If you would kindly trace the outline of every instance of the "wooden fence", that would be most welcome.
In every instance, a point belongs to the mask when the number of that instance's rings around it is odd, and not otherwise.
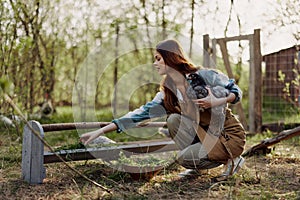
[[[62,162],[56,154],[57,154],[66,161],[74,161],[94,159],[107,159],[112,160],[117,159],[121,150],[131,155],[155,152],[164,152],[178,150],[175,144],[172,140],[168,139],[152,141],[140,141],[137,143],[121,143],[111,146],[106,147],[65,150],[61,150],[58,152],[44,152],[44,142],[34,134],[33,130],[39,134],[44,139],[44,132],[59,131],[78,129],[90,129],[103,127],[109,123],[104,122],[76,123],[50,124],[41,125],[38,121],[30,121],[24,128],[23,136],[22,157],[22,179],[31,184],[40,184],[46,176],[46,170],[44,164],[58,162]],[[142,124],[138,127],[161,127],[165,126],[165,122],[154,122],[150,123]]]
[[[203,45],[204,49],[203,54],[203,66],[210,68],[216,68],[216,64],[217,50],[216,45],[219,44],[220,48],[225,67],[229,78],[234,78],[234,76],[230,64],[228,51],[227,46],[227,42],[236,41],[249,40],[249,52],[250,56],[249,65],[250,63],[249,70],[250,73],[249,78],[249,108],[248,112],[249,118],[247,123],[242,105],[239,103],[236,105],[238,114],[241,122],[245,128],[251,133],[257,133],[261,132],[262,122],[262,71],[261,62],[262,62],[260,38],[260,29],[255,29],[253,34],[235,36],[231,37],[219,38],[212,39],[210,48],[210,39],[209,35],[203,35]]]

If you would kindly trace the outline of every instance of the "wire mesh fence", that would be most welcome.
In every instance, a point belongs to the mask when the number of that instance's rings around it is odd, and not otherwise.
[[[300,75],[300,54],[299,47],[296,46],[263,56],[264,67],[263,84],[263,121],[277,121],[300,122],[300,87],[299,83]]]

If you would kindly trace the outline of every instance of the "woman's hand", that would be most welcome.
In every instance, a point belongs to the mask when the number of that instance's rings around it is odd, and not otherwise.
[[[80,141],[85,145],[89,144],[92,141],[97,138],[102,134],[103,134],[103,131],[100,129],[98,129],[98,130],[86,133],[80,136]]]
[[[81,134],[80,141],[85,145],[86,145],[101,135],[105,134],[105,133],[113,131],[117,129],[117,128],[116,124],[112,123],[108,124],[110,125],[105,126],[100,129],[90,132],[86,133],[82,135]]]
[[[210,88],[207,88],[208,92],[208,96],[204,98],[200,99],[193,100],[193,102],[197,105],[199,105],[199,107],[206,109],[217,106],[227,103],[227,99],[226,97],[222,98],[218,98],[213,95]]]

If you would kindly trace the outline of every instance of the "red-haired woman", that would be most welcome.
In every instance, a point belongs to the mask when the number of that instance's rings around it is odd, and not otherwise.
[[[167,114],[167,125],[170,136],[177,145],[180,150],[178,157],[177,162],[186,168],[196,171],[200,169],[207,169],[216,167],[222,164],[228,164],[228,169],[223,173],[224,177],[234,173],[244,164],[244,159],[240,156],[244,150],[245,140],[245,131],[242,125],[227,106],[221,112],[216,115],[212,115],[217,108],[228,103],[238,103],[241,99],[242,93],[239,87],[230,79],[222,73],[210,69],[198,68],[186,57],[180,44],[175,40],[164,40],[157,45],[154,55],[155,60],[154,66],[157,70],[159,75],[163,76],[163,80],[161,84],[161,90],[156,95],[153,100],[133,111],[118,119],[114,119],[111,124],[95,131],[83,134],[81,137],[81,141],[86,144],[103,134],[116,130],[120,132],[133,127],[144,120],[158,117]],[[186,78],[191,73],[195,73],[204,80],[208,90],[208,96],[200,99],[191,98],[188,92],[191,83]],[[215,96],[211,89],[215,87],[220,87],[227,91],[226,96],[220,97]],[[222,125],[221,128],[214,127],[216,123],[220,125],[220,120]],[[225,116],[220,118],[215,116]],[[154,110],[162,110],[158,111],[152,112]]]

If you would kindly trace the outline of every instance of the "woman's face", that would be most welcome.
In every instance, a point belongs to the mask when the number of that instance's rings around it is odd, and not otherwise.
[[[163,59],[163,58],[160,53],[156,51],[154,55],[155,60],[153,64],[154,66],[157,70],[159,75],[165,75],[167,72],[167,68],[168,68],[165,63]]]

